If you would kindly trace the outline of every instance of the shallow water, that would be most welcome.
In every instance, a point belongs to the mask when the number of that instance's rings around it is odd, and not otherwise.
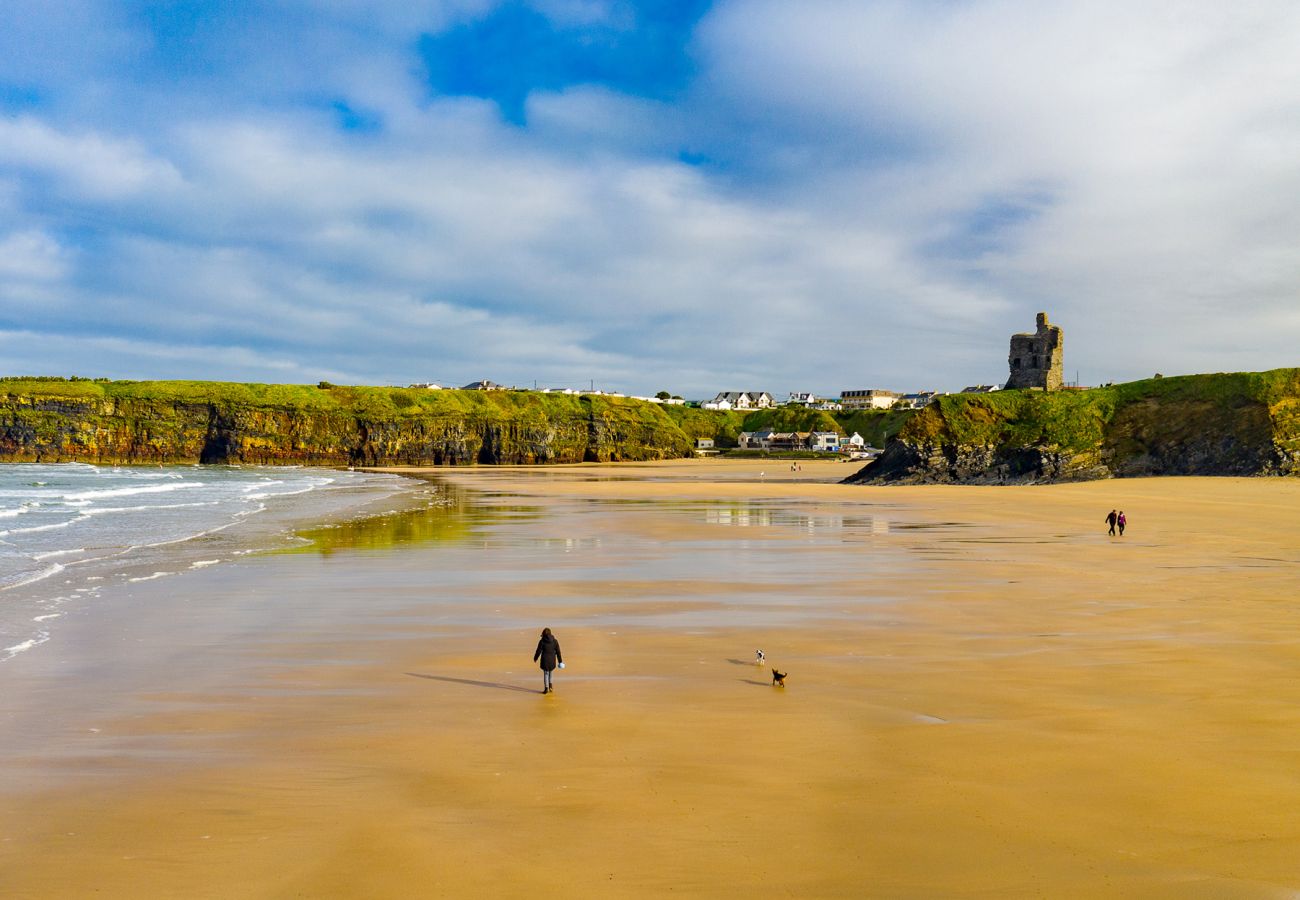
[[[0,663],[47,643],[66,614],[98,597],[106,587],[116,583],[134,584],[165,578],[229,561],[275,541],[290,521],[344,515],[349,510],[409,491],[409,480],[382,474],[294,467],[177,466],[158,467],[122,467],[69,463],[0,465]]]

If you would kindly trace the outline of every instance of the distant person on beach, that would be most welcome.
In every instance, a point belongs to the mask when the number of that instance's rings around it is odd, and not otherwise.
[[[552,634],[550,628],[543,628],[534,656],[534,661],[539,663],[544,676],[544,694],[553,692],[552,681],[552,672],[558,666],[563,667],[562,653],[558,641]]]
[[[1127,522],[1126,517],[1123,511],[1119,511],[1116,521],[1118,528],[1119,536],[1123,536]]]
[[[1108,534],[1112,536],[1116,534],[1116,527],[1119,516],[1116,511],[1113,509],[1107,516],[1105,520],[1109,526],[1109,530]]]

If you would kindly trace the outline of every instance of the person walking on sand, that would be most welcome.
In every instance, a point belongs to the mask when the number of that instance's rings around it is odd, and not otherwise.
[[[1119,511],[1116,521],[1119,536],[1123,536],[1127,522],[1125,514],[1123,511]]]
[[[1112,536],[1116,535],[1116,528],[1118,517],[1116,510],[1112,509],[1112,511],[1107,515],[1105,520],[1109,527],[1108,534]]]
[[[558,666],[563,667],[562,653],[558,641],[552,634],[550,628],[543,628],[534,656],[534,661],[539,663],[544,676],[544,694],[553,692],[552,681],[552,672]]]

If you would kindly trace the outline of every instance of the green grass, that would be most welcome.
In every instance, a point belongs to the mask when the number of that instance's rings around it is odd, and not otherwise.
[[[1224,423],[1232,420],[1236,412],[1252,407],[1267,407],[1278,442],[1300,448],[1300,369],[1280,369],[1257,373],[1225,373],[1156,378],[1077,391],[1002,391],[989,394],[958,394],[942,396],[901,427],[900,436],[917,443],[950,443],[969,446],[1044,446],[1078,453],[1097,449],[1108,439],[1109,430],[1117,418],[1151,422],[1152,427],[1175,432],[1179,417],[1195,415],[1197,423],[1218,415]]]
[[[201,441],[212,411],[247,435],[256,433],[261,446],[294,452],[303,439],[328,452],[342,441],[350,446],[360,424],[385,440],[420,440],[441,432],[454,444],[464,429],[479,435],[494,433],[514,446],[538,447],[560,441],[569,453],[588,436],[614,458],[642,458],[648,453],[685,454],[699,437],[712,439],[721,447],[734,446],[743,418],[738,415],[601,395],[550,394],[533,391],[474,391],[328,384],[306,385],[185,381],[113,381],[52,378],[0,378],[0,410],[17,430],[15,440],[23,442],[22,433],[35,435],[42,445],[69,447],[91,442],[109,454],[114,446],[128,444],[121,433],[189,428],[187,441]],[[69,438],[70,430],[90,437]]]

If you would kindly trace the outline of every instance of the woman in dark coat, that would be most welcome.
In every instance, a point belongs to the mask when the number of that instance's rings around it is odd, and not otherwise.
[[[552,634],[549,628],[543,628],[534,656],[534,662],[540,661],[540,666],[544,675],[544,694],[552,692],[552,671],[558,666],[563,667],[562,653],[558,641]]]

